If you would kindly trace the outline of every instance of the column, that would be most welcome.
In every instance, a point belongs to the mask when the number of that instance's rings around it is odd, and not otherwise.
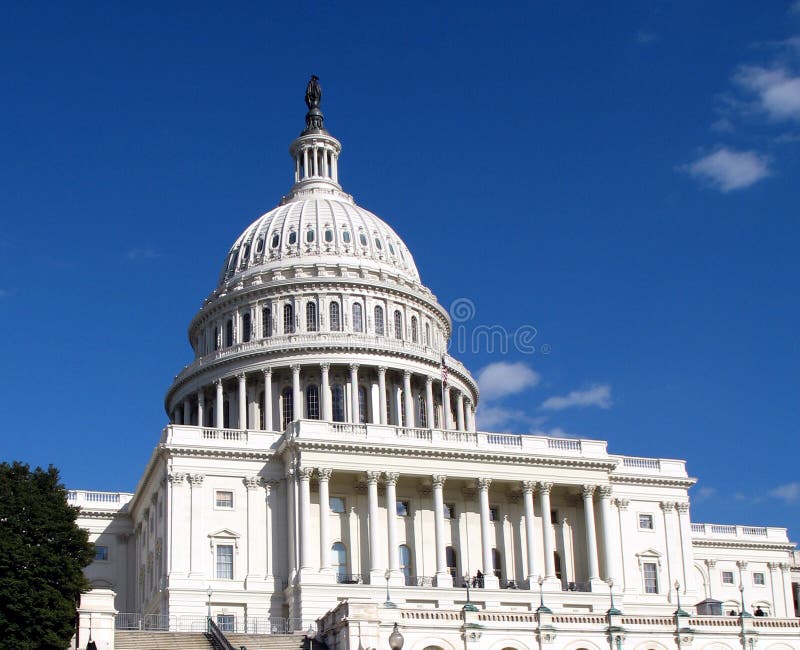
[[[303,151],[303,166],[304,178],[308,178],[311,175],[308,164],[308,150],[306,147]]]
[[[631,550],[626,548],[625,542],[626,531],[636,530],[636,524],[633,520],[633,515],[629,508],[630,506],[630,500],[626,498],[616,498],[615,502],[618,512],[618,532],[620,543],[620,553],[622,560],[621,576],[623,581],[624,589],[625,593],[637,594],[641,588],[639,580],[639,570],[637,558]]]
[[[584,509],[586,536],[588,577],[590,581],[594,581],[599,580],[598,557],[595,525],[593,495],[596,487],[592,485],[584,485],[582,491]]]
[[[397,422],[396,423],[397,426],[404,426],[403,419],[404,421],[404,409],[402,399],[403,392],[401,386],[397,384],[393,384],[394,398],[393,400],[394,404],[394,410]]]
[[[787,562],[783,562],[780,564],[784,594],[783,600],[787,618],[792,618],[800,615],[800,612],[795,612],[794,607],[791,571],[791,564]]]
[[[619,547],[614,530],[611,505],[612,490],[611,486],[599,486],[599,500],[601,527],[603,544],[605,576],[606,580],[613,580],[614,584],[619,587],[621,586],[617,560],[618,549]]]
[[[549,482],[539,482],[539,489],[540,507],[542,519],[545,568],[545,578],[549,581],[555,584],[560,588],[560,583],[556,580],[554,551],[555,543],[551,517],[550,494],[553,484]]]
[[[704,562],[707,568],[708,578],[708,590],[706,594],[705,593],[705,598],[714,598],[713,593],[713,588],[716,584],[716,574],[715,570],[716,564],[716,559],[710,558],[706,558]]]
[[[247,429],[246,397],[246,377],[245,373],[241,373],[238,377],[238,421],[237,425],[239,429]]]
[[[780,571],[780,562],[771,561],[766,563],[769,570],[769,581],[771,592],[771,598],[773,605],[773,610],[772,615],[781,618],[787,617],[784,600],[783,587]]]
[[[289,582],[292,583],[296,576],[298,568],[297,539],[298,535],[297,498],[297,487],[296,472],[293,467],[289,467],[286,472],[287,510],[287,553]]]
[[[359,410],[358,383],[358,372],[359,364],[350,364],[351,403],[351,413],[350,422],[355,424],[359,423]]]
[[[475,420],[474,407],[470,399],[466,399],[466,411],[465,415],[466,419],[466,427],[469,432],[475,432],[476,428]]]
[[[320,391],[321,411],[322,419],[326,421],[332,421],[332,403],[329,378],[330,363],[320,363],[321,377],[321,387]]]
[[[370,580],[370,584],[376,585],[380,585],[384,578],[384,570],[381,565],[379,533],[380,529],[378,495],[378,482],[381,473],[377,471],[368,471],[366,474],[367,481],[368,501],[368,525]]]
[[[273,431],[273,411],[272,388],[272,368],[266,368],[263,370],[264,380],[264,429],[267,431]]]
[[[190,401],[188,397],[183,399],[182,414],[182,425],[191,425],[191,405]]]
[[[667,579],[666,585],[670,587],[668,591],[668,601],[672,603],[675,599],[674,590],[672,586],[676,579],[680,581],[680,577],[679,569],[680,563],[677,556],[677,547],[679,543],[679,535],[676,529],[676,522],[673,515],[675,502],[660,502],[660,506],[663,512],[665,545],[666,549]]]
[[[380,424],[388,424],[387,419],[387,406],[386,383],[386,372],[387,368],[381,365],[378,369],[378,380],[379,410]]]
[[[432,478],[435,532],[436,562],[436,587],[453,587],[453,582],[452,577],[448,571],[446,563],[444,529],[445,529],[443,493],[443,486],[447,477],[443,475],[433,475]]]
[[[493,541],[490,518],[490,507],[488,494],[492,479],[485,477],[477,478],[477,484],[479,492],[479,502],[481,534],[482,562],[485,588],[499,588],[499,582],[493,572],[493,559],[492,555]]]
[[[426,377],[425,394],[426,410],[427,428],[434,428],[435,419],[434,412],[433,389],[432,391],[433,381],[433,377]]]
[[[177,532],[183,528],[187,511],[185,483],[186,474],[171,471],[168,475],[170,491],[170,497],[167,501],[167,522],[170,539],[167,572],[170,577],[185,576],[187,572],[185,550],[179,548],[176,542],[177,538]],[[180,518],[181,522],[175,522],[176,518]],[[136,569],[140,568],[137,563]]]
[[[215,415],[215,427],[219,429],[223,428],[224,422],[224,400],[222,380],[218,379],[216,383],[216,392]]]
[[[273,540],[274,528],[273,503],[273,496],[279,484],[279,481],[262,479],[261,483],[265,491],[264,497],[265,523],[265,556],[266,560],[265,573],[265,577],[268,581],[274,577],[274,568],[276,561],[274,554]]]
[[[450,396],[450,386],[446,384],[444,391],[443,418],[443,429],[453,429],[452,416]]]
[[[693,555],[691,536],[691,526],[689,514],[689,502],[677,502],[676,506],[680,539],[681,563],[683,577],[681,581],[684,594],[696,594],[696,590]]]
[[[312,468],[308,467],[300,467],[297,471],[300,485],[299,510],[300,557],[300,566],[301,582],[305,575],[313,570],[311,554],[311,536],[310,513],[311,509],[310,496],[310,479],[313,472]]]
[[[534,589],[537,582],[538,575],[536,569],[535,530],[533,495],[535,488],[535,481],[522,481],[522,489],[524,508],[526,540],[526,548],[527,570],[526,578],[528,581],[528,589]]]
[[[465,425],[464,408],[464,397],[462,391],[457,391],[456,396],[456,406],[457,428],[460,431],[465,431],[466,429]]]
[[[415,426],[414,418],[413,399],[411,391],[411,372],[407,370],[403,372],[403,404],[405,416],[405,426],[411,428]]]
[[[302,419],[303,415],[302,410],[302,393],[300,385],[300,365],[296,364],[291,366],[293,389],[293,417],[294,421]]]
[[[331,573],[330,550],[330,539],[329,528],[330,524],[329,495],[329,483],[332,473],[332,469],[328,468],[317,468],[319,488],[319,513],[320,520],[319,524],[320,540],[320,572],[327,573]]]
[[[396,505],[397,501],[396,492],[396,485],[400,475],[396,473],[385,472],[386,486],[387,533],[388,545],[388,567],[391,573],[391,576],[397,584],[403,584],[402,577],[400,573],[397,528],[397,516]]]
[[[259,477],[253,476],[242,479],[247,491],[247,513],[246,517],[247,531],[247,564],[246,581],[249,588],[252,582],[263,581],[267,569],[263,564],[265,542],[263,536],[265,532],[264,510],[260,502],[263,494]]]
[[[201,427],[205,425],[204,419],[205,399],[205,395],[202,389],[197,392],[197,425]]]
[[[204,550],[207,546],[207,537],[202,529],[203,497],[202,485],[205,475],[195,474],[188,477],[191,488],[191,516],[190,529],[191,533],[190,544],[190,559],[189,578],[207,578],[203,565]]]
[[[736,563],[739,575],[739,585],[744,587],[742,594],[745,610],[750,612],[752,614],[748,600],[752,601],[752,580],[747,570],[748,568],[748,562],[743,560],[738,560]]]

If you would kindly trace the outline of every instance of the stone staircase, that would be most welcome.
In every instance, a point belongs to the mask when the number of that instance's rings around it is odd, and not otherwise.
[[[202,633],[132,631],[117,630],[115,634],[115,650],[214,650],[215,645]],[[226,637],[233,647],[237,650],[243,646],[248,650],[323,650],[324,646],[312,641],[309,648],[309,641],[302,634],[292,635],[263,635],[236,633],[226,633]]]
[[[234,648],[238,649],[245,645],[247,650],[323,650],[324,646],[312,641],[313,645],[309,649],[309,642],[304,635],[300,634],[294,635],[261,635],[237,633],[226,633],[225,636]]]

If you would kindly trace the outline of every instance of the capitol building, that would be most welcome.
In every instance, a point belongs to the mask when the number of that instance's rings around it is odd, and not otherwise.
[[[420,277],[412,253],[388,223],[358,205],[339,183],[340,142],[325,129],[318,80],[313,77],[306,92],[306,127],[289,147],[294,182],[276,207],[243,229],[223,261],[218,282],[188,325],[193,361],[178,373],[164,398],[169,419],[133,493],[71,491],[69,497],[98,552],[86,572],[93,589],[81,599],[78,647],[86,647],[87,632],[100,650],[126,647],[132,630],[141,635],[205,631],[208,616],[235,647],[258,648],[259,637],[301,633],[333,650],[397,649],[399,638],[406,650],[601,649],[800,650],[800,559],[784,528],[693,522],[689,493],[694,482],[683,460],[624,456],[604,441],[478,431],[479,386],[465,366],[447,352],[453,326],[448,313]]]

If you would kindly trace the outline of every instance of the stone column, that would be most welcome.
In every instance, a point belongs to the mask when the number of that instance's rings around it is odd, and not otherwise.
[[[295,579],[298,569],[298,564],[297,541],[299,534],[299,521],[297,515],[297,480],[296,471],[293,467],[289,467],[286,472],[287,510],[287,545],[288,573],[290,582]]]
[[[588,576],[590,581],[594,581],[599,580],[598,557],[595,524],[593,497],[596,486],[590,485],[584,485],[582,491],[584,510],[586,534]]]
[[[191,425],[191,405],[190,401],[188,397],[183,399],[182,410],[182,425]]]
[[[263,581],[267,569],[263,564],[265,542],[264,537],[266,526],[264,519],[264,512],[261,502],[263,494],[259,477],[253,476],[242,479],[247,491],[247,512],[246,516],[247,536],[247,563],[246,582],[249,588],[253,582]]]
[[[522,481],[522,487],[525,521],[526,543],[526,552],[527,568],[526,577],[529,589],[534,589],[537,582],[538,576],[536,566],[535,529],[534,511],[533,496],[536,485],[534,481]]]
[[[451,405],[450,396],[450,386],[446,385],[444,390],[443,417],[443,428],[448,430],[453,429]]]
[[[689,503],[685,502],[677,502],[676,506],[678,522],[682,576],[681,582],[684,594],[696,594],[696,589],[694,567],[693,552],[691,538],[691,525],[689,515]]]
[[[297,421],[303,418],[302,403],[302,392],[300,382],[300,372],[301,368],[299,364],[291,365],[293,389],[293,420]]]
[[[246,384],[246,377],[245,373],[241,373],[238,377],[238,421],[237,425],[239,429],[247,429],[246,394],[247,389]]]
[[[411,372],[407,370],[403,374],[403,404],[405,416],[405,426],[412,429],[415,425],[414,418],[413,400],[411,390]]]
[[[714,598],[713,593],[713,588],[716,583],[716,574],[715,570],[716,564],[716,559],[710,558],[706,558],[704,562],[707,568],[708,578],[708,593],[704,596],[707,598]]]
[[[791,564],[787,562],[783,562],[780,564],[784,595],[783,599],[784,605],[788,617],[792,618],[798,616],[800,612],[795,612],[794,609],[793,592],[791,572]]]
[[[197,425],[201,427],[205,426],[204,418],[205,400],[205,395],[202,389],[197,392]]]
[[[310,515],[311,510],[310,493],[310,479],[314,469],[307,467],[301,467],[297,469],[300,486],[299,509],[300,558],[300,567],[301,581],[304,579],[305,575],[313,570],[312,557],[312,553]]]
[[[266,562],[265,571],[265,578],[268,581],[274,578],[274,568],[276,561],[274,554],[274,548],[272,543],[274,531],[273,500],[273,496],[279,484],[279,481],[262,479],[261,483],[265,491],[264,495],[265,527],[265,547],[264,549]]]
[[[668,601],[672,603],[675,599],[673,584],[676,579],[680,580],[680,563],[678,556],[679,534],[677,530],[676,521],[673,515],[674,512],[675,502],[660,502],[660,506],[663,512],[664,526],[664,532],[666,552],[667,573]]]
[[[388,567],[391,573],[391,577],[396,582],[400,580],[398,540],[397,529],[397,513],[396,506],[397,502],[396,489],[396,485],[400,475],[397,473],[385,472],[386,486],[387,534],[388,546]]]
[[[219,429],[223,428],[224,422],[224,400],[222,380],[218,379],[216,382],[216,392],[215,415],[215,427]]]
[[[320,363],[321,377],[320,399],[321,403],[321,415],[323,420],[328,421],[332,421],[332,403],[329,376],[330,363]]]
[[[480,516],[482,560],[485,588],[499,588],[499,582],[493,572],[493,559],[492,555],[493,539],[491,532],[490,509],[489,498],[488,493],[492,480],[486,477],[482,477],[477,480],[477,485],[479,492],[479,502]]]
[[[475,421],[474,407],[470,399],[466,399],[465,411],[466,425],[467,431],[471,432],[475,432],[476,428]]]
[[[370,584],[379,585],[384,578],[384,570],[381,565],[379,532],[380,528],[379,515],[378,492],[378,482],[381,473],[376,471],[366,471],[368,498],[368,525],[370,580]]]
[[[201,473],[188,476],[191,487],[191,518],[190,529],[191,533],[190,542],[191,548],[189,578],[208,578],[203,564],[203,557],[208,538],[202,528],[202,514],[204,510],[202,484],[205,477]]]
[[[330,550],[330,539],[329,528],[330,524],[329,489],[329,483],[332,473],[332,469],[328,468],[318,468],[317,472],[319,485],[319,513],[320,521],[319,525],[320,539],[320,572],[325,573],[331,573]]]
[[[358,385],[358,374],[359,364],[350,364],[351,403],[351,413],[350,422],[355,424],[359,423],[359,408]]]
[[[539,489],[540,507],[542,519],[545,568],[545,578],[550,582],[556,584],[560,589],[560,584],[556,578],[554,553],[555,547],[554,535],[551,517],[550,494],[553,484],[549,482],[539,482]]]
[[[621,587],[621,579],[619,574],[618,563],[619,544],[615,532],[611,506],[612,488],[606,485],[598,487],[602,537],[603,541],[605,576],[606,580],[613,580],[615,586]]]
[[[185,577],[187,573],[186,561],[187,553],[177,545],[177,531],[184,527],[188,508],[186,503],[185,474],[171,471],[168,475],[170,491],[170,497],[167,501],[167,522],[171,542],[169,546],[167,574],[172,577],[178,576]],[[176,521],[177,517],[182,521]]]
[[[787,617],[783,595],[783,586],[780,574],[780,562],[771,561],[766,563],[769,570],[769,582],[771,593],[771,598],[773,605],[773,610],[772,615],[780,618]]]
[[[460,431],[465,431],[466,429],[465,425],[464,408],[464,397],[462,391],[457,391],[456,396],[457,405],[456,403],[457,429]]]
[[[426,410],[427,428],[434,428],[435,419],[434,412],[434,405],[432,385],[433,385],[433,378],[429,376],[426,379],[425,392]]]
[[[263,370],[264,378],[264,429],[267,431],[273,431],[273,410],[272,387],[272,368],[266,368]]]
[[[388,424],[387,417],[387,405],[386,382],[386,372],[387,368],[384,366],[377,367],[378,373],[378,385],[379,407],[379,420],[380,424]]]
[[[453,587],[453,581],[446,564],[445,544],[444,529],[445,529],[443,493],[443,486],[447,477],[443,475],[433,475],[432,478],[435,532],[436,560],[436,587]]]

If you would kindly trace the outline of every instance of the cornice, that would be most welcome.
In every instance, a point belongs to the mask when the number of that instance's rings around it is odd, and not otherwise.
[[[165,445],[165,448],[171,457],[178,456],[183,456],[198,457],[225,460],[262,461],[266,462],[274,459],[279,455],[277,452],[267,451],[245,450],[229,448],[221,448]]]
[[[85,510],[81,507],[78,517],[90,519],[104,519],[115,518],[117,517],[130,519],[130,513],[127,509],[113,510]]]
[[[763,550],[786,551],[792,551],[796,548],[793,543],[747,541],[731,540],[719,540],[699,538],[692,538],[692,546],[704,548],[734,548],[744,550]]]
[[[690,488],[697,482],[697,478],[687,477],[672,477],[656,476],[634,475],[617,475],[611,474],[609,478],[612,484],[628,484],[645,485],[657,487],[669,487]]]

